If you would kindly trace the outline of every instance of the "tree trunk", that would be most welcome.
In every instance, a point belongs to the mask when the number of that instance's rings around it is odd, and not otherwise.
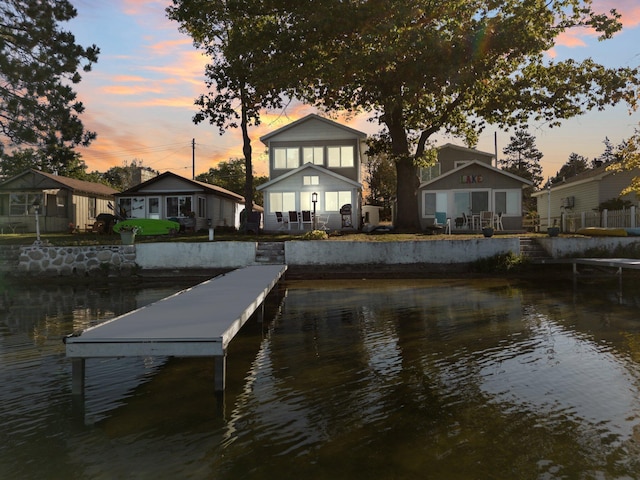
[[[392,102],[385,106],[384,121],[387,126],[391,140],[391,147],[396,166],[397,178],[396,198],[397,196],[396,215],[394,226],[397,231],[404,232],[416,232],[421,230],[419,219],[418,198],[417,194],[419,183],[416,167],[412,156],[409,151],[409,144],[407,134],[403,122],[401,105]]]
[[[397,205],[396,218],[394,225],[396,230],[402,232],[417,232],[421,230],[421,226],[419,220],[418,197],[418,189],[419,183],[417,170],[412,157],[404,157],[396,162],[397,180]]]
[[[244,191],[245,205],[245,223],[250,221],[253,208],[253,183],[252,160],[252,153],[251,140],[248,133],[248,121],[246,99],[244,88],[241,88],[241,128],[243,140],[243,151],[245,162],[245,178],[246,178]],[[241,227],[245,227],[247,225],[242,225]]]

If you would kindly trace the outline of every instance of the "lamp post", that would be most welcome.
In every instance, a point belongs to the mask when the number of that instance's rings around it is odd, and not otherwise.
[[[311,196],[313,205],[313,230],[316,230],[316,206],[318,198],[318,194],[315,192],[313,192]]]
[[[36,236],[36,240],[35,245],[40,245],[41,241],[40,237],[39,216],[39,211],[40,203],[37,197],[32,204],[34,208],[35,218]]]
[[[551,183],[549,177],[548,180],[547,184],[548,198],[548,217],[547,228],[548,230],[551,226]]]

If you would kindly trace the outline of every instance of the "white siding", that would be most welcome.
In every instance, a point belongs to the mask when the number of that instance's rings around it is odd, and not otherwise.
[[[284,131],[281,133],[270,138],[269,142],[310,141],[324,141],[347,139],[353,139],[358,138],[358,136],[346,130],[316,119],[311,119]]]

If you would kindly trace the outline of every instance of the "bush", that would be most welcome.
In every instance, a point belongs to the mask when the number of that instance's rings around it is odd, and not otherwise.
[[[312,231],[306,232],[302,237],[303,240],[324,240],[328,239],[328,235],[325,231],[321,230],[314,230]]]

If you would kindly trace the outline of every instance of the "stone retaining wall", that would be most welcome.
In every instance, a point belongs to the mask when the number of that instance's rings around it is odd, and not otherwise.
[[[136,258],[136,246],[115,245],[72,247],[39,246],[34,245],[21,248],[16,271],[18,275],[83,276],[129,276],[137,269]]]

